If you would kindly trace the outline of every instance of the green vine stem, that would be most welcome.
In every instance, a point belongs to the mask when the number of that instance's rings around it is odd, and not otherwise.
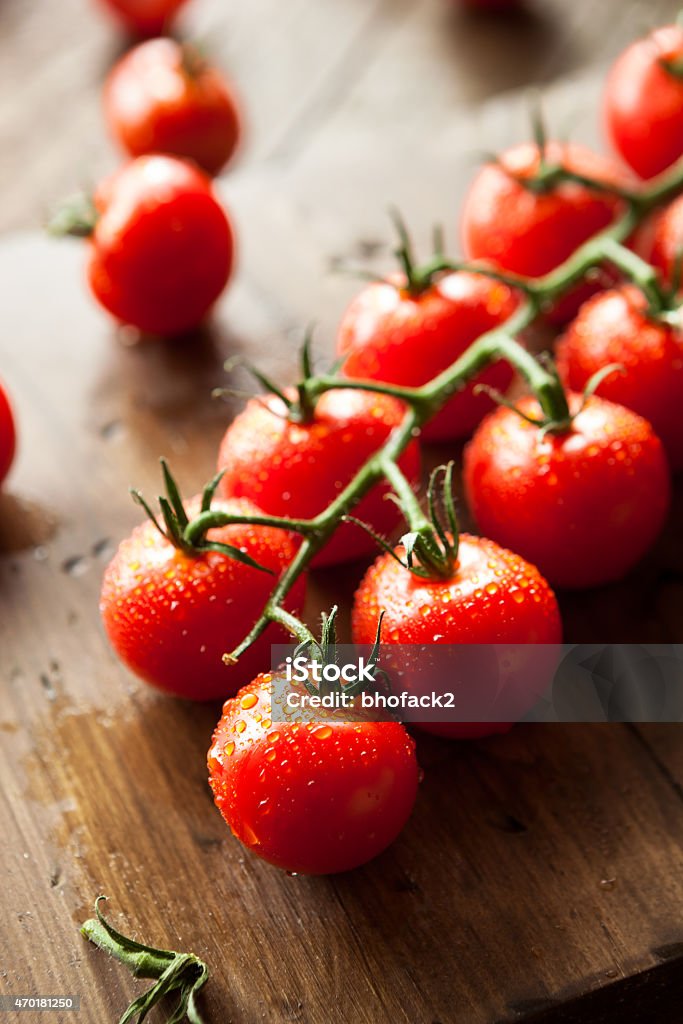
[[[155,979],[155,984],[130,1004],[117,1024],[128,1024],[133,1021],[142,1022],[152,1008],[170,993],[179,993],[179,1000],[171,1016],[167,1018],[167,1024],[179,1024],[186,1019],[191,1024],[204,1024],[196,1002],[196,997],[208,979],[209,973],[206,964],[193,954],[159,949],[138,942],[117,931],[104,917],[100,909],[100,903],[107,898],[100,895],[95,902],[95,917],[86,921],[80,929],[84,937],[126,966],[135,977]]]
[[[292,586],[346,515],[371,488],[382,479],[388,479],[407,514],[411,530],[425,535],[426,562],[434,538],[432,527],[395,462],[422,426],[444,405],[446,401],[491,362],[504,358],[519,372],[539,401],[543,416],[543,430],[559,433],[570,429],[571,419],[565,393],[553,368],[542,365],[515,339],[548,307],[593,269],[609,261],[643,289],[651,306],[664,303],[663,291],[652,269],[623,246],[638,225],[654,208],[683,192],[683,161],[639,192],[613,189],[626,203],[626,211],[614,224],[579,247],[562,265],[543,277],[522,280],[479,264],[448,261],[438,250],[432,263],[416,271],[411,261],[415,288],[442,272],[466,270],[493,277],[519,290],[522,301],[506,323],[478,338],[452,365],[420,388],[407,388],[376,381],[349,379],[334,373],[315,376],[308,372],[298,386],[299,402],[313,411],[317,398],[330,389],[355,388],[396,396],[407,405],[406,415],[381,448],[374,453],[329,506],[317,516],[306,521],[269,516],[241,517],[212,510],[205,512],[185,528],[184,538],[190,545],[211,527],[246,521],[300,532],[303,540],[293,560],[277,582],[261,614],[244,640],[224,659],[232,664],[264,631],[269,622],[279,622],[300,642],[316,642],[306,625],[282,609],[282,602]],[[556,181],[577,180],[575,175],[553,168]],[[581,183],[604,191],[606,183],[581,177]],[[436,574],[443,569],[443,555],[435,558],[432,568]]]

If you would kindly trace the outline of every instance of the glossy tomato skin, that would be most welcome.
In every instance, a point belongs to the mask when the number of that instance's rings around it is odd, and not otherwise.
[[[168,29],[177,13],[188,0],[100,0],[101,4],[115,15],[125,26],[128,30],[138,36],[147,37],[157,35]]]
[[[664,445],[672,468],[683,469],[683,342],[680,329],[647,317],[647,302],[640,290],[631,285],[599,295],[584,305],[556,348],[558,369],[565,386],[581,393],[594,373],[612,363],[621,365],[625,372],[615,372],[600,384],[601,397],[629,408],[648,420]]]
[[[0,486],[6,477],[13,462],[16,446],[16,435],[14,418],[7,394],[0,382]]]
[[[604,113],[607,130],[615,149],[635,173],[646,180],[665,171],[683,155],[683,79],[666,68],[666,63],[683,61],[683,28],[678,25],[669,25],[657,29],[645,38],[635,42],[624,51],[613,66],[607,80],[604,99]]]
[[[465,451],[464,477],[467,500],[481,531],[532,561],[553,585],[564,588],[586,588],[620,580],[645,555],[663,526],[670,504],[669,466],[662,444],[646,420],[623,407],[593,396],[579,413],[582,396],[570,394],[570,409],[576,414],[571,429],[561,435],[545,434],[509,409],[501,408],[484,420]],[[528,415],[538,417],[541,413],[535,400],[528,398],[517,404]]]
[[[211,176],[217,174],[234,153],[240,133],[240,121],[235,97],[218,70],[206,64],[192,51],[172,39],[160,38],[143,42],[123,56],[110,73],[105,88],[104,98],[105,114],[112,133],[127,153],[133,157],[151,153],[167,153],[192,160]]]
[[[342,370],[350,378],[379,380],[404,386],[421,386],[446,369],[482,334],[508,320],[520,300],[507,286],[480,275],[458,272],[445,276],[419,295],[413,296],[403,286],[406,280],[397,277],[392,283],[378,282],[366,287],[352,302],[344,314],[338,330],[337,353],[347,357]],[[484,383],[504,392],[512,382],[513,370],[507,362],[497,361],[471,381],[423,428],[422,435],[426,440],[445,441],[467,437],[492,406],[492,400],[484,394],[474,395],[475,384]]]
[[[168,336],[182,333],[200,324],[227,283],[232,269],[234,244],[232,229],[224,211],[213,193],[209,179],[196,167],[172,157],[155,155],[138,157],[100,185],[94,199],[99,215],[90,241],[88,277],[93,293],[102,306],[121,322],[132,325],[147,333]]]
[[[463,534],[460,538],[457,564],[450,579],[426,580],[413,575],[388,554],[381,555],[366,573],[355,595],[352,613],[352,635],[354,643],[366,645],[373,642],[380,614],[384,612],[382,623],[382,644],[388,645],[389,655],[381,657],[383,666],[390,660],[390,645],[420,645],[411,680],[411,660],[406,647],[401,648],[399,658],[402,685],[413,691],[420,687],[429,650],[438,645],[452,645],[456,658],[460,659],[459,649],[473,659],[469,678],[475,678],[478,686],[484,685],[482,667],[487,658],[483,648],[467,652],[467,645],[558,645],[561,641],[561,619],[556,599],[549,585],[535,567],[517,555],[484,538]],[[509,730],[511,724],[504,722],[474,722],[440,721],[432,723],[414,722],[417,727],[450,738],[471,739]],[[525,695],[523,678],[519,691],[508,696],[505,707],[522,715],[535,703],[539,692],[533,688]],[[543,647],[541,655],[545,663],[546,651]]]
[[[285,417],[284,404],[275,396],[250,401],[227,430],[219,450],[218,469],[224,473],[220,486],[223,495],[249,498],[270,514],[298,518],[311,518],[324,510],[338,495],[372,454],[379,449],[404,416],[405,406],[388,396],[355,390],[340,389],[327,392],[318,399],[313,420],[304,424],[291,423]],[[327,566],[360,558],[376,551],[376,544],[360,527],[343,523],[312,563],[316,566]],[[388,486],[378,484],[351,512],[384,536],[400,525],[401,517],[394,503],[386,499]],[[414,485],[419,482],[420,460],[418,443],[413,440],[399,460],[403,472]]]
[[[287,532],[259,526],[231,525],[210,531],[209,538],[241,548],[276,575],[269,575],[214,551],[191,557],[178,551],[158,533],[151,521],[146,521],[121,543],[104,576],[99,607],[107,635],[114,650],[127,667],[146,682],[171,695],[199,701],[221,699],[234,692],[259,669],[270,664],[270,643],[285,643],[285,633],[271,626],[233,667],[224,665],[221,657],[244,638],[262,610],[278,576],[295,555],[296,542]],[[259,512],[249,501],[214,501],[211,509],[244,514]],[[302,576],[289,594],[287,608],[300,615],[306,586]],[[198,513],[199,501],[195,499],[186,506],[190,517]]]
[[[611,193],[590,190],[583,185],[565,182],[544,193],[533,192],[523,184],[539,170],[539,150],[534,144],[522,144],[504,152],[497,163],[482,168],[472,185],[465,202],[462,226],[464,251],[468,258],[486,260],[502,270],[533,278],[545,275],[562,263],[583,243],[614,221],[623,209],[623,203]],[[550,142],[547,147],[547,162],[610,184],[623,183],[623,175],[612,161],[577,144]],[[597,290],[597,284],[585,281],[555,305],[552,318],[556,322],[563,322],[572,317],[582,302]]]
[[[348,871],[375,857],[395,839],[410,816],[417,792],[418,771],[413,742],[399,722],[343,721],[330,718],[318,723],[274,722],[271,697],[272,677],[267,674],[259,676],[225,705],[208,754],[209,775],[215,802],[235,836],[256,855],[288,872],[318,875]]]

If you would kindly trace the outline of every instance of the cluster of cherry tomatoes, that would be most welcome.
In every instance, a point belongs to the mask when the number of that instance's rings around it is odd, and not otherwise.
[[[251,400],[228,428],[218,454],[219,475],[202,497],[183,503],[168,472],[160,511],[123,542],[104,576],[101,611],[112,644],[130,669],[167,693],[199,700],[229,696],[207,758],[215,800],[235,835],[256,854],[289,871],[323,873],[346,870],[374,856],[394,839],[411,813],[419,782],[414,740],[398,722],[332,719],[319,723],[276,722],[268,645],[284,631],[272,623],[238,663],[225,666],[220,658],[249,632],[274,583],[296,554],[298,537],[258,518],[312,519],[333,501],[402,422],[406,407],[396,396],[348,387],[325,392],[303,416],[294,389]],[[514,373],[501,359],[452,397],[398,459],[405,480],[418,486],[421,441],[469,439],[464,456],[465,495],[483,536],[463,535],[449,575],[416,574],[386,551],[371,565],[359,585],[352,610],[353,642],[373,643],[381,613],[384,644],[558,644],[562,634],[554,587],[589,587],[620,579],[648,552],[669,510],[671,470],[683,467],[683,350],[677,292],[683,236],[683,198],[660,209],[632,242],[659,272],[663,307],[655,312],[637,286],[603,274],[574,288],[547,312],[562,331],[556,350],[559,375],[567,387],[568,420],[559,428],[545,422],[536,398],[497,408],[476,383],[506,390]],[[574,144],[522,145],[508,151],[477,175],[462,212],[465,255],[500,273],[498,277],[461,270],[421,273],[407,259],[402,273],[366,286],[344,312],[337,347],[346,377],[412,387],[424,384],[452,365],[484,332],[503,325],[524,302],[524,293],[499,277],[502,272],[535,279],[559,267],[582,244],[622,216],[633,171],[645,179],[667,170],[683,156],[683,29],[669,26],[628,48],[609,77],[605,101],[609,132],[624,165]],[[372,537],[345,521],[315,558],[314,567],[372,555]],[[379,483],[363,497],[353,513],[384,537],[396,530],[398,511]],[[453,737],[482,736],[505,726],[449,723],[434,730]],[[134,208],[141,171],[133,164],[118,181],[128,209]],[[302,610],[304,576],[288,593],[283,619]],[[620,367],[603,380],[601,397],[583,392],[595,372],[612,364]],[[229,525],[187,530],[215,510],[234,517]],[[188,224],[210,213],[208,192],[187,207]],[[568,175],[541,188],[540,165],[564,168]],[[213,257],[203,249],[202,281]],[[142,235],[164,214],[156,208]],[[107,215],[103,212],[98,230],[106,235]],[[187,179],[199,173],[182,165]]]
[[[212,67],[195,45],[160,36],[140,42],[121,58],[107,77],[104,93],[104,113],[110,132],[130,160],[99,185],[92,197],[61,210],[51,225],[56,232],[89,238],[88,281],[94,297],[117,321],[136,327],[144,334],[169,336],[184,333],[201,323],[229,281],[233,269],[235,242],[231,224],[210,180],[223,169],[235,152],[242,129],[233,88],[216,68]],[[133,32],[151,37],[165,29],[184,0],[104,0]]]

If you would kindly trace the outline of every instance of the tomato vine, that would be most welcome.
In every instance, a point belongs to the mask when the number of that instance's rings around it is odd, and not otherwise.
[[[538,319],[544,311],[594,268],[609,263],[643,290],[651,308],[661,312],[669,301],[659,285],[655,271],[624,244],[652,209],[683,192],[683,166],[678,166],[656,179],[641,191],[617,190],[626,207],[624,214],[610,226],[579,247],[563,264],[541,278],[523,278],[490,270],[486,265],[447,260],[440,252],[434,256],[434,266],[420,269],[420,279],[448,271],[465,270],[496,278],[521,292],[524,299],[506,323],[480,336],[451,366],[422,386],[412,388],[375,381],[352,379],[333,373],[307,376],[297,385],[302,407],[313,408],[317,399],[328,390],[355,388],[399,397],[408,406],[402,422],[325,510],[309,520],[273,516],[247,517],[247,521],[300,533],[302,541],[297,553],[276,584],[259,618],[239,645],[223,657],[232,665],[272,622],[281,624],[300,642],[315,643],[315,637],[302,621],[281,606],[286,594],[358,501],[379,481],[388,480],[402,505],[411,531],[417,534],[415,553],[419,559],[421,547],[429,564],[429,550],[439,546],[432,523],[423,513],[411,487],[395,462],[419,431],[462,386],[494,360],[505,358],[523,377],[541,405],[544,429],[561,434],[572,423],[565,392],[553,368],[540,362],[520,344],[516,337]],[[185,541],[193,546],[208,529],[236,522],[238,517],[211,509],[194,519],[185,529]],[[560,168],[544,168],[544,175],[552,174],[553,186],[562,180],[575,180],[575,175]],[[606,188],[604,183],[587,178],[581,183],[597,190]]]

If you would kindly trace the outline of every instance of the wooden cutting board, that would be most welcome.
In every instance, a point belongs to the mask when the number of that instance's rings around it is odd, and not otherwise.
[[[203,1002],[210,1022],[298,1021],[308,1024],[494,1024],[498,1022],[679,1022],[683,957],[683,757],[679,727],[525,726],[490,741],[456,745],[421,736],[418,751],[425,775],[414,816],[395,846],[367,867],[338,878],[290,878],[242,851],[214,809],[206,782],[205,753],[220,707],[171,702],[138,683],[119,665],[104,640],[97,609],[101,573],[118,540],[140,519],[126,492],[131,483],[154,495],[158,487],[158,455],[167,454],[187,494],[197,490],[213,469],[217,443],[236,407],[210,399],[226,356],[242,351],[272,374],[291,376],[302,326],[315,319],[320,359],[330,357],[337,318],[357,284],[330,271],[338,261],[362,258],[385,268],[386,202],[399,202],[424,244],[435,220],[445,221],[454,251],[458,209],[476,150],[501,146],[526,134],[526,99],[516,92],[464,113],[476,90],[476,61],[450,78],[448,44],[423,23],[438,7],[379,3],[306,20],[303,0],[281,30],[307,27],[309,47],[337,26],[345,47],[337,81],[327,65],[307,82],[307,102],[281,116],[281,135],[256,116],[252,155],[221,186],[240,235],[240,271],[210,327],[191,341],[144,345],[110,325],[84,293],[80,244],[50,242],[34,232],[9,235],[0,243],[0,370],[16,401],[21,443],[19,459],[0,502],[0,821],[3,827],[2,994],[80,994],[80,1022],[112,1022],[142,986],[82,940],[77,931],[100,891],[110,896],[109,914],[118,926],[153,944],[197,952],[213,971]],[[621,585],[561,599],[569,641],[683,642],[683,492],[680,485],[667,533],[647,564]],[[595,134],[596,73],[575,69],[549,89],[548,104],[560,125],[573,120],[589,142]],[[317,575],[308,609],[312,623],[322,607],[352,593],[363,566]],[[16,174],[2,204],[4,223],[39,190],[40,166],[23,181]],[[482,35],[475,52],[499,76],[501,56]],[[253,74],[256,111],[276,110],[275,97],[260,94]],[[84,138],[93,111],[85,106],[73,139]],[[636,16],[628,4],[630,23],[614,27],[615,42],[629,34]],[[570,41],[552,51],[571,56]]]

